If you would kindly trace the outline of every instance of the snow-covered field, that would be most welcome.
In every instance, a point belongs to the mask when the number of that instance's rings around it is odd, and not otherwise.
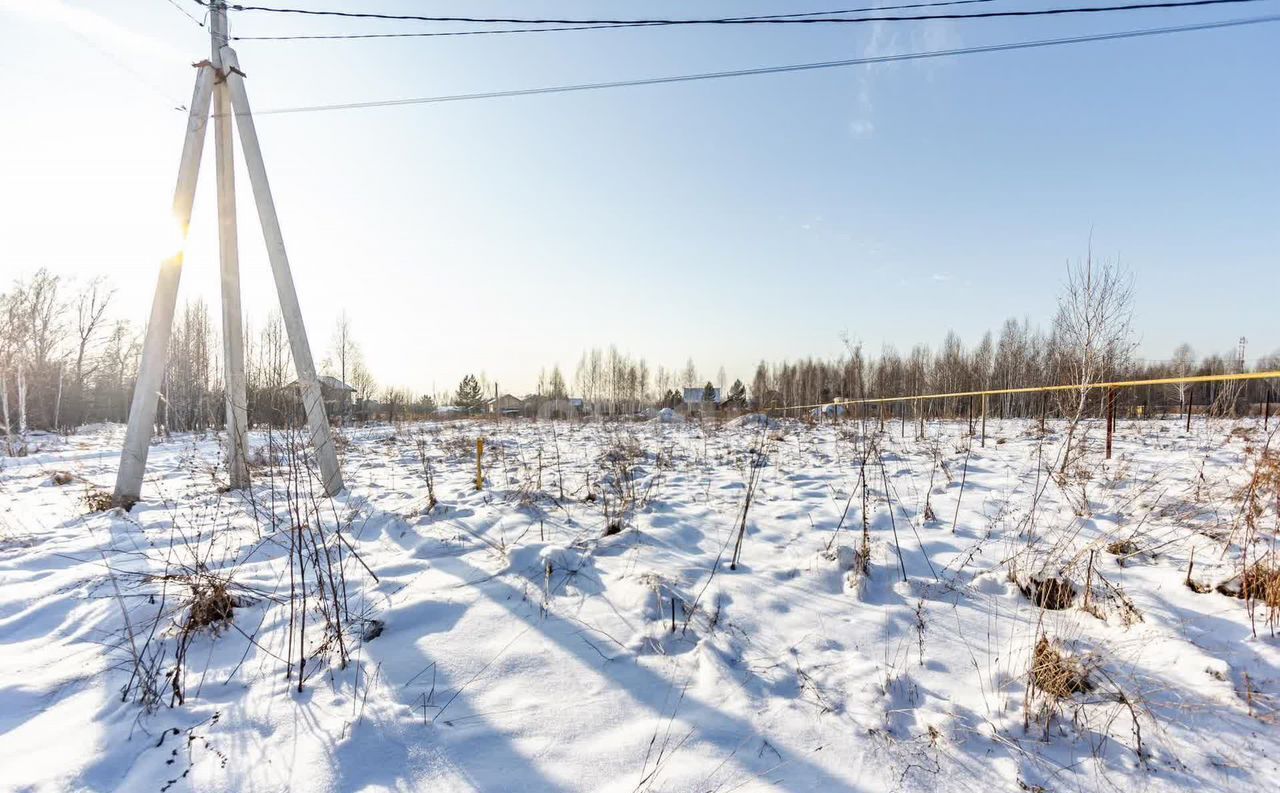
[[[582,424],[469,422],[346,430],[340,448],[349,490],[331,501],[314,492],[287,439],[253,434],[255,487],[249,496],[220,491],[219,438],[182,436],[152,446],[145,500],[130,511],[91,511],[86,501],[112,485],[122,428],[96,427],[0,463],[0,790],[601,790],[1258,791],[1273,789],[1280,767],[1280,652],[1267,606],[1216,591],[1273,547],[1280,475],[1261,463],[1272,441],[1258,423],[1197,419],[1189,434],[1177,420],[1120,422],[1113,460],[1103,460],[1101,426],[1088,426],[1085,453],[1062,469],[1063,425],[989,421],[985,447],[959,422],[929,424],[921,441],[912,425],[847,422]],[[485,436],[485,489],[476,492],[475,438]],[[740,564],[730,565],[749,492]]]

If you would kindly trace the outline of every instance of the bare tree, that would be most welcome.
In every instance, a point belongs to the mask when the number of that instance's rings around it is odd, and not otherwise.
[[[554,365],[548,381],[546,397],[554,400],[566,399],[568,396],[566,383],[558,364]]]
[[[344,383],[348,383],[349,366],[355,364],[360,358],[360,349],[352,334],[352,323],[344,309],[336,324],[330,344],[329,354],[323,364],[327,374],[335,375]]]
[[[686,363],[681,375],[681,387],[688,388],[695,387],[698,383],[698,371],[691,357]]]
[[[1174,351],[1171,363],[1171,370],[1174,377],[1187,377],[1193,374],[1196,358],[1193,348],[1188,343],[1182,343]],[[1178,399],[1180,408],[1185,409],[1191,386],[1189,383],[1177,383],[1171,387]]]
[[[382,401],[388,412],[388,421],[394,423],[397,419],[397,414],[403,414],[410,400],[409,392],[406,389],[394,387],[387,387],[382,396]]]
[[[92,349],[103,326],[106,314],[115,290],[107,286],[105,278],[97,277],[90,280],[80,291],[76,300],[76,347],[73,367],[74,379],[75,422],[83,422],[86,413],[85,396],[87,383],[94,375],[102,363],[101,359],[91,356]]]
[[[57,403],[55,374],[62,364],[66,307],[59,294],[61,279],[42,268],[26,281],[17,281],[10,292],[0,297],[0,365],[8,374],[16,375],[18,422],[21,433],[29,424],[39,427],[53,426]],[[28,417],[28,404],[34,404],[39,412],[33,417]]]
[[[1065,471],[1079,422],[1084,415],[1090,388],[1127,365],[1136,345],[1131,328],[1133,308],[1133,280],[1131,275],[1117,264],[1105,262],[1095,266],[1090,251],[1084,262],[1068,266],[1066,283],[1058,301],[1058,307],[1053,326],[1053,347],[1056,367],[1069,384],[1079,386],[1068,393],[1062,409],[1069,419],[1066,453],[1062,457],[1061,469]]]

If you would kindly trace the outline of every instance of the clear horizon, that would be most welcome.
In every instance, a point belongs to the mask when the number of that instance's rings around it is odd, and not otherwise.
[[[733,80],[424,106],[258,117],[258,126],[315,357],[323,360],[335,319],[345,310],[378,382],[438,394],[472,371],[516,394],[534,390],[539,369],[559,363],[568,380],[583,349],[609,346],[677,371],[692,357],[704,380],[748,378],[757,361],[839,356],[845,332],[874,356],[884,344],[937,346],[951,328],[970,346],[1010,316],[1047,327],[1066,263],[1086,255],[1121,261],[1135,274],[1140,357],[1165,360],[1185,340],[1201,355],[1228,353],[1244,335],[1250,361],[1280,349],[1272,318],[1280,237],[1279,96],[1280,26],[1261,26],[1137,40]],[[151,300],[177,163],[195,61],[208,54],[208,34],[163,2],[26,4],[0,0],[0,25],[7,31],[0,85],[16,107],[0,134],[0,249],[6,281],[43,267],[67,276],[107,275],[120,290],[115,314],[142,325]],[[1276,10],[1263,4],[1070,18],[787,30],[616,30],[549,35],[329,42],[236,42],[255,109],[611,80],[927,50],[1233,18]],[[180,298],[218,303],[211,138],[206,147]],[[260,325],[275,297],[243,171],[237,173],[241,257],[247,320]],[[519,3],[519,15],[695,15],[684,3]],[[325,32],[335,23],[231,12],[232,35]],[[696,15],[764,13],[776,4],[700,3]],[[432,12],[514,12],[510,3],[432,3]],[[377,10],[420,11],[420,4],[383,0]]]

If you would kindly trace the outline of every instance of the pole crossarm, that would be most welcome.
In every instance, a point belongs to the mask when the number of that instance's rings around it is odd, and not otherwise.
[[[1088,390],[1147,386],[1280,379],[1280,370],[1216,375],[1204,375],[1090,383],[980,390],[886,397],[832,400],[823,403],[769,407],[765,410],[777,411],[821,408],[836,405],[877,404],[997,395]]]

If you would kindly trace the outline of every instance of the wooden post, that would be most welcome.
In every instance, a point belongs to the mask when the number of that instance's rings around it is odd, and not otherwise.
[[[1264,409],[1264,431],[1266,431],[1269,425],[1269,419],[1271,411],[1271,389],[1268,385],[1265,392]]]
[[[282,316],[288,333],[312,445],[319,465],[325,493],[331,496],[340,492],[344,487],[302,314],[286,251],[244,82],[236,54],[231,47],[223,47],[222,57],[232,105],[261,226],[281,308]]]
[[[478,437],[476,444],[476,464],[475,487],[476,491],[481,491],[483,488],[483,474],[482,461],[484,450],[484,437]]]
[[[1106,410],[1106,458],[1110,460],[1112,456],[1113,440],[1115,426],[1116,404],[1116,389],[1110,387],[1106,392],[1105,398]]]
[[[1188,391],[1186,411],[1186,420],[1185,431],[1190,432],[1192,409],[1194,405],[1194,385]]]
[[[988,398],[986,394],[983,394],[981,401],[981,437],[980,446],[985,448],[986,430],[986,422],[988,402]]]
[[[139,499],[156,414],[158,393],[165,373],[168,344],[171,332],[183,259],[182,247],[162,263],[147,328],[113,495],[114,504],[128,507]],[[173,202],[173,215],[184,245],[189,226],[212,97],[214,74],[208,63],[199,67],[190,109]]]
[[[247,436],[247,393],[245,373],[234,176],[234,148],[230,97],[225,83],[221,49],[227,44],[228,34],[225,2],[211,4],[210,27],[213,67],[218,73],[213,95],[217,194],[224,359],[225,422],[227,439],[226,460],[230,489],[243,489],[249,485],[249,471],[246,458]]]

